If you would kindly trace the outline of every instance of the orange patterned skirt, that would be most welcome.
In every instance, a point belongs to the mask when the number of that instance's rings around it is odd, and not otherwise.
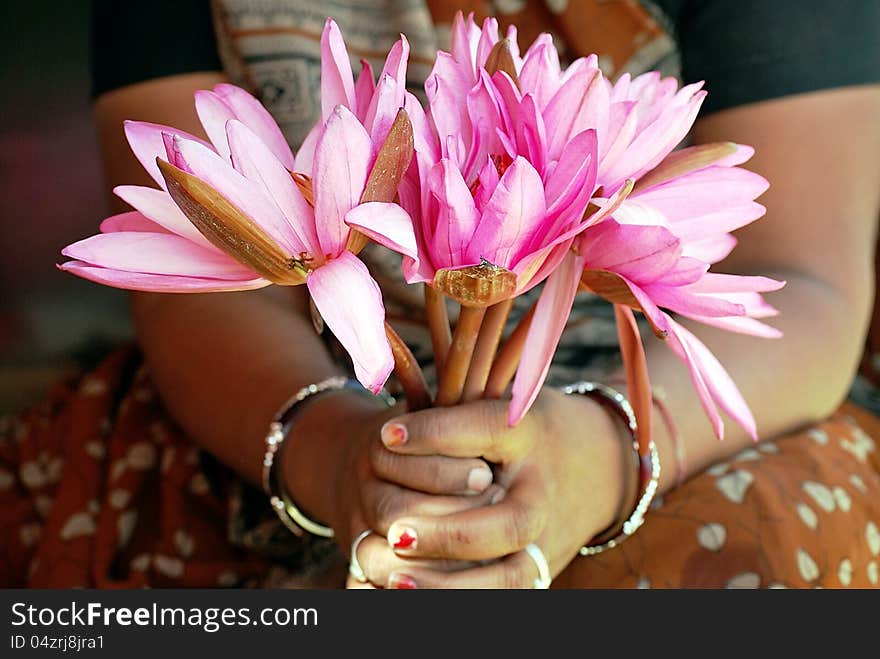
[[[20,416],[5,418],[0,429],[0,586],[58,588],[342,586],[344,563],[335,548],[297,547],[277,526],[264,500],[199,449],[175,426],[153,388],[137,351],[130,347],[113,354],[101,366],[74,383],[58,385],[44,403]],[[657,501],[643,528],[623,545],[600,556],[576,559],[554,584],[559,587],[705,587],[880,587],[880,456],[873,437],[880,437],[880,421],[849,403],[830,419],[807,430],[760,444],[710,468]]]

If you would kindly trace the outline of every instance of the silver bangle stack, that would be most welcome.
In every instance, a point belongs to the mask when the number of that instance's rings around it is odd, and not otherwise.
[[[659,484],[661,468],[658,451],[653,440],[648,443],[646,455],[641,453],[636,439],[638,426],[634,410],[626,397],[622,393],[607,385],[596,382],[581,381],[562,388],[563,393],[569,395],[576,394],[594,397],[607,404],[624,422],[632,438],[632,448],[634,452],[639,473],[639,497],[633,510],[616,533],[609,539],[594,545],[586,544],[579,550],[580,556],[592,556],[614,548],[636,532],[644,522],[646,514],[656,494]],[[646,462],[650,465],[649,469],[641,468]]]
[[[262,486],[268,497],[270,505],[286,528],[298,537],[302,537],[306,532],[319,537],[330,538],[334,537],[333,529],[307,517],[299,508],[281,485],[277,472],[276,456],[289,437],[295,416],[302,408],[302,404],[311,397],[323,392],[347,389],[367,393],[357,380],[341,376],[334,376],[320,382],[303,387],[282,405],[270,424],[265,440],[265,450],[262,466]],[[396,402],[384,389],[378,396],[389,406],[393,406]]]

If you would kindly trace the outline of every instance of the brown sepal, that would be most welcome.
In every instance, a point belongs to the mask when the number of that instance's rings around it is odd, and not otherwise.
[[[508,74],[519,90],[520,84],[508,38],[505,38],[498,41],[488,55],[485,66],[485,70],[491,75],[498,71],[502,71]]]
[[[267,234],[244,213],[213,188],[200,179],[158,158],[157,163],[167,185],[168,191],[174,201],[194,226],[215,246],[236,260],[272,282],[281,285],[297,285],[305,282],[305,269],[289,255]]]
[[[414,141],[412,124],[404,108],[400,108],[388,134],[379,150],[374,164],[368,177],[360,202],[393,202],[397,194],[399,185],[409,166],[414,152]],[[359,232],[354,230],[350,233],[347,249],[357,255],[368,243],[369,239]]]

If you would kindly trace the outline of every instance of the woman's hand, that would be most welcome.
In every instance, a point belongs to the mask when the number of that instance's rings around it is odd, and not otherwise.
[[[391,572],[415,566],[439,571],[467,567],[463,562],[442,560],[409,560],[395,556],[393,552],[371,552],[371,548],[388,547],[385,535],[393,522],[403,517],[427,517],[444,516],[487,505],[504,490],[492,484],[493,474],[487,463],[480,459],[394,454],[385,447],[380,438],[380,430],[387,421],[401,412],[400,408],[388,409],[365,395],[346,392],[335,392],[313,401],[302,411],[289,436],[282,458],[282,470],[285,486],[305,513],[333,527],[339,546],[346,552],[354,538],[368,528],[377,532],[360,543],[359,560],[372,584],[384,587]],[[350,578],[349,586],[361,586]]]
[[[400,588],[532,588],[538,575],[536,565],[524,550],[531,543],[537,544],[547,557],[553,577],[563,570],[586,541],[612,524],[623,502],[627,468],[633,469],[621,426],[592,399],[545,390],[524,420],[514,428],[507,427],[507,402],[482,401],[454,407],[426,410],[392,418],[381,428],[385,451],[373,451],[373,462],[389,489],[392,483],[435,494],[418,496],[418,502],[401,515],[399,509],[382,509],[379,516],[370,520],[372,529],[388,537],[387,543],[372,535],[361,546],[358,557],[373,582]],[[480,458],[496,465],[495,482],[503,487],[490,501],[494,505],[444,512],[438,508],[454,506],[456,488],[460,488],[469,467],[480,465]],[[480,563],[463,568],[441,570],[418,561],[426,559]],[[431,470],[402,469],[406,460],[433,461]]]

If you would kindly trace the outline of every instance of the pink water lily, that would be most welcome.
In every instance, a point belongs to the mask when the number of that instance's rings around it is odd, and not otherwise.
[[[660,163],[686,136],[706,95],[701,82],[679,88],[675,78],[662,78],[658,72],[649,72],[633,79],[626,73],[613,84],[603,77],[596,55],[579,58],[563,69],[551,35],[542,33],[521,56],[515,27],[511,26],[502,38],[495,18],[486,18],[481,29],[469,15],[466,19],[459,11],[453,23],[451,52],[439,52],[435,66],[425,85],[439,132],[450,139],[441,145],[463,161],[475,140],[474,128],[484,122],[492,130],[498,122],[504,131],[512,135],[517,133],[517,124],[532,123],[524,130],[532,141],[540,140],[551,161],[557,159],[569,141],[584,130],[593,129],[597,134],[598,168],[597,183],[609,194],[616,192],[629,178],[637,179]],[[501,41],[505,42],[509,68],[486,75],[493,52]],[[487,106],[486,82],[491,80],[496,90],[493,101],[501,106],[500,120],[487,118],[483,111]],[[510,156],[514,142],[501,136],[492,137],[483,125],[483,151],[493,142],[505,145]],[[525,96],[531,97],[534,109],[521,113],[521,103]],[[540,116],[540,122],[533,121],[532,114]],[[465,167],[468,177],[474,173]]]
[[[757,319],[775,315],[776,311],[759,294],[780,289],[784,283],[762,277],[746,277],[709,273],[710,265],[726,257],[737,242],[730,232],[763,216],[765,208],[753,200],[768,188],[764,178],[739,166],[754,153],[750,147],[727,143],[690,147],[667,156],[657,167],[640,176],[632,193],[611,214],[614,218],[586,230],[575,240],[574,251],[567,258],[569,268],[561,267],[550,276],[524,349],[533,368],[541,370],[542,378],[516,376],[511,418],[516,421],[534,398],[545,376],[579,285],[615,303],[644,312],[654,329],[689,367],[695,389],[718,437],[723,436],[723,425],[716,406],[720,406],[753,437],[757,435],[753,416],[726,371],[703,344],[664,310],[722,329],[768,338],[777,338],[781,333]],[[594,203],[606,204],[604,199],[594,199]]]
[[[430,122],[414,123],[416,166],[400,187],[400,205],[411,215],[416,249],[404,259],[404,273],[408,282],[438,283],[438,273],[469,269],[486,263],[511,276],[506,295],[515,296],[540,283],[559,265],[574,237],[592,223],[598,222],[614,209],[605,207],[584,222],[589,200],[597,185],[599,133],[594,117],[597,101],[587,103],[591,110],[580,116],[582,129],[561,134],[557,126],[571,126],[578,102],[569,91],[584,85],[581,73],[596,81],[601,78],[594,58],[581,61],[568,76],[546,64],[547,36],[538,40],[521,59],[518,54],[515,29],[511,28],[504,43],[499,40],[497,21],[488,18],[482,30],[459,13],[454,22],[452,52],[440,52],[426,85]],[[365,227],[383,224],[383,208],[375,207],[373,217],[358,217]],[[559,90],[553,95],[547,86],[554,75]],[[619,191],[618,202],[628,191]]]
[[[609,121],[610,88],[601,75],[595,57],[582,58],[563,71],[549,35],[542,35],[521,57],[513,28],[501,40],[495,19],[487,19],[482,29],[459,13],[454,23],[451,53],[440,52],[427,84],[432,131],[423,148],[416,144],[417,182],[405,181],[400,190],[400,203],[412,216],[418,253],[403,260],[407,281],[423,281],[448,291],[452,273],[468,272],[482,263],[510,276],[508,286],[485,286],[488,290],[502,289],[507,297],[523,293],[550,277],[538,305],[530,336],[542,349],[525,351],[516,377],[509,421],[514,424],[526,413],[545,377],[558,339],[539,334],[549,314],[564,324],[580,278],[570,248],[577,235],[610,215],[630,191],[628,185],[619,186],[610,202],[588,212],[590,200],[597,187],[602,148]],[[567,286],[557,285],[565,277],[573,282]],[[451,294],[465,305],[474,302]]]
[[[413,219],[411,225],[401,220],[398,232],[413,249],[404,253],[403,270],[408,283],[423,282],[460,302],[465,308],[455,335],[480,327],[480,309],[505,302],[541,283],[562,264],[575,236],[612,213],[631,188],[621,185],[609,203],[588,212],[589,201],[597,186],[600,132],[607,121],[607,95],[594,57],[580,61],[567,76],[556,70],[556,92],[544,86],[545,37],[520,59],[512,30],[505,41],[499,39],[495,20],[487,21],[482,31],[459,15],[454,26],[452,53],[440,53],[425,87],[430,104],[427,123],[414,122],[416,159],[410,174],[401,184],[399,203]],[[485,383],[487,359],[480,358],[478,372],[467,375],[467,392],[462,388],[472,349],[477,349],[472,337],[453,340],[453,349],[441,379],[438,398],[442,405],[454,403],[460,395],[472,395]],[[387,209],[377,205],[359,210],[356,226],[366,234],[388,226]],[[519,375],[538,382],[542,371],[524,365]],[[586,88],[590,96],[586,102],[579,98]],[[502,327],[493,314],[492,327]]]
[[[785,283],[761,276],[740,276],[707,272],[710,265],[685,254],[685,242],[664,227],[627,225],[609,221],[588,231],[580,242],[583,250],[580,254],[586,269],[582,279],[587,287],[614,302],[641,310],[648,318],[657,333],[668,338],[668,344],[688,366],[695,389],[718,437],[723,437],[723,423],[715,405],[725,411],[753,437],[758,438],[755,422],[749,408],[726,371],[701,341],[671,317],[669,312],[727,330],[769,338],[778,338],[782,333],[757,319],[774,316],[778,312],[762,298],[761,293],[779,290]]]
[[[295,171],[310,174],[312,169],[317,142],[323,126],[338,105],[350,110],[370,135],[374,150],[384,141],[400,108],[405,107],[412,121],[424,123],[424,112],[418,100],[406,90],[406,80],[409,52],[409,45],[404,35],[390,48],[377,83],[370,62],[361,59],[361,71],[355,80],[350,59],[341,31],[334,20],[327,18],[321,37],[321,100],[322,116],[307,136],[295,157]]]
[[[305,283],[323,319],[352,356],[357,377],[367,388],[378,392],[394,365],[384,326],[384,309],[379,289],[360,260],[346,249],[351,233],[345,215],[358,206],[377,156],[372,141],[363,126],[347,108],[337,105],[322,128],[315,150],[308,192],[295,182],[287,166],[294,160],[274,121],[256,100],[242,90],[225,85],[213,92],[198,93],[199,113],[216,149],[199,139],[168,127],[128,122],[126,132],[134,152],[162,189],[122,186],[115,191],[138,210],[107,219],[102,226],[103,233],[66,247],[62,254],[76,260],[60,265],[63,270],[112,286],[145,291],[180,292],[229,291],[257,288],[271,284],[294,285]],[[373,237],[395,249],[396,237],[373,231]]]

